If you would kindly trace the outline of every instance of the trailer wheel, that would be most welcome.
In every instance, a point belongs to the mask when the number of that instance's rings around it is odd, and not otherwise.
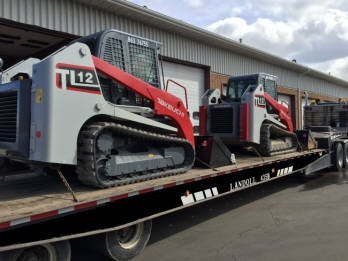
[[[150,237],[152,226],[152,220],[143,222],[121,230],[105,233],[96,237],[98,241],[99,250],[106,256],[111,259],[117,261],[124,261],[129,260],[133,258],[139,254],[145,247]]]
[[[344,143],[343,147],[344,153],[344,157],[343,164],[344,168],[348,168],[348,143]]]
[[[341,143],[338,142],[336,143],[335,144],[333,158],[333,166],[336,171],[340,171],[344,166],[344,152],[343,147]]]
[[[69,241],[62,241],[60,242],[52,243],[35,246],[27,248],[10,251],[5,251],[7,252],[0,253],[0,260],[13,261],[71,261],[71,250]]]

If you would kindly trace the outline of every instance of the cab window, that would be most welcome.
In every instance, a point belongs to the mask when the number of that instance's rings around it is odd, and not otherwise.
[[[265,90],[265,92],[271,96],[274,100],[277,100],[277,95],[276,82],[274,80],[268,79],[263,79],[264,86]]]
[[[254,77],[249,77],[251,78],[238,79],[234,79],[229,81],[227,89],[227,93],[226,97],[227,101],[236,101],[240,100],[241,97],[249,86],[252,85],[256,85],[257,83],[257,79]]]

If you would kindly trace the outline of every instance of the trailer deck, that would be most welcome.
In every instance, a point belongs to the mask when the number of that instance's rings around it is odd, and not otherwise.
[[[219,168],[215,170],[209,169],[195,168],[183,174],[146,181],[139,183],[105,189],[98,189],[92,188],[79,184],[79,182],[73,178],[69,182],[77,197],[78,202],[74,202],[72,197],[58,176],[48,176],[38,175],[31,173],[23,175],[12,176],[0,184],[0,231],[26,225],[34,222],[38,222],[63,215],[71,214],[78,211],[90,209],[122,199],[185,184],[191,183],[197,181],[240,172],[246,170],[303,157],[315,154],[323,155],[324,150],[316,149],[315,150],[261,158],[256,156],[237,155],[237,164]]]

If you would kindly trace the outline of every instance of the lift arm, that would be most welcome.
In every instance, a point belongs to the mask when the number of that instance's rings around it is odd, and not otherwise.
[[[193,127],[187,111],[181,99],[164,91],[160,90],[133,76],[102,60],[94,56],[92,56],[95,67],[97,71],[124,85],[128,88],[136,92],[142,96],[152,101],[154,105],[154,109],[156,114],[170,117],[178,128],[179,132],[179,136],[191,142],[194,148],[194,140]]]
[[[290,113],[288,109],[284,106],[280,104],[275,100],[268,94],[265,92],[264,94],[267,104],[269,104],[278,114],[282,123],[286,125],[288,131],[293,132],[293,126]]]

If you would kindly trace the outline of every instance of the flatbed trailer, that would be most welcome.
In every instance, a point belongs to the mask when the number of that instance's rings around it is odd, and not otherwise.
[[[263,158],[257,156],[243,155],[237,155],[237,164],[213,169],[195,168],[183,174],[150,180],[128,185],[99,190],[82,185],[72,175],[69,180],[70,185],[77,199],[76,203],[71,194],[57,176],[52,175],[46,176],[34,174],[17,175],[11,176],[0,184],[0,253],[0,260],[9,260],[6,254],[11,253],[16,249],[31,248],[64,241],[71,239],[95,235],[100,235],[113,231],[118,231],[153,219],[160,216],[257,185],[295,173],[302,172],[307,174],[329,166],[332,156],[326,150],[320,149],[310,150]],[[71,260],[70,257],[57,260]]]

